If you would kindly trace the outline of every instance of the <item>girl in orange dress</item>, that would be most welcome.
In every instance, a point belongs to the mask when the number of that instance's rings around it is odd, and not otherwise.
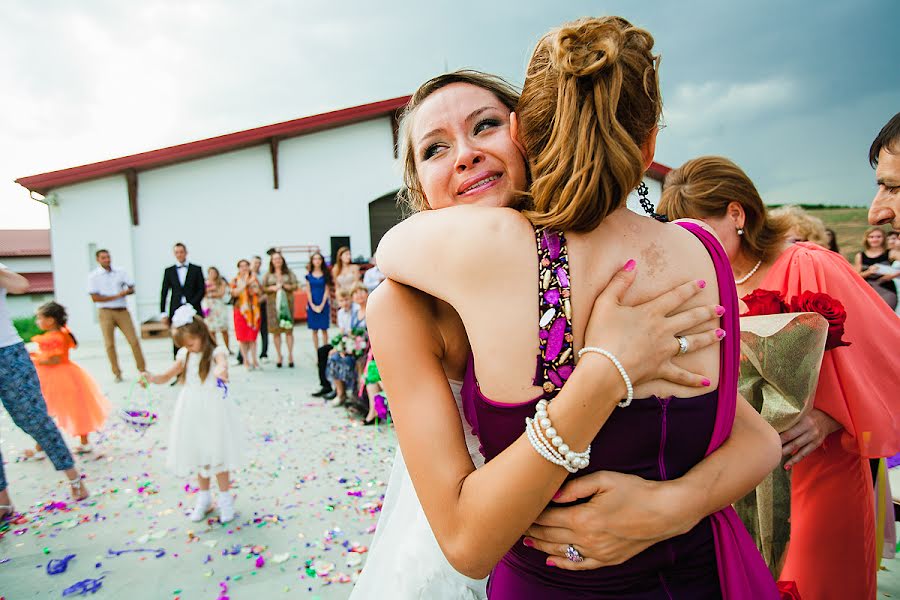
[[[811,243],[786,244],[783,227],[772,221],[752,181],[736,164],[722,157],[702,157],[689,161],[667,175],[658,211],[672,218],[700,218],[716,231],[730,259],[740,298],[759,290],[774,290],[789,300],[803,292],[825,293],[846,310],[843,339],[848,344],[825,351],[811,412],[781,435],[786,469],[791,471],[791,537],[780,579],[795,582],[802,600],[874,600],[877,588],[877,563],[874,486],[868,459],[891,456],[900,450],[900,409],[897,392],[900,382],[896,359],[889,353],[900,345],[900,320],[842,256]]]
[[[42,393],[46,402],[48,413],[55,418],[60,428],[72,435],[80,437],[80,445],[76,450],[79,454],[92,451],[88,437],[89,433],[98,431],[105,422],[110,409],[109,403],[92,377],[84,369],[69,360],[69,351],[77,346],[77,340],[66,327],[67,315],[65,308],[56,302],[48,302],[37,309],[36,324],[45,333],[34,336],[31,341],[38,343],[39,351],[31,355],[39,377]],[[32,455],[39,457],[43,452],[39,444]]]

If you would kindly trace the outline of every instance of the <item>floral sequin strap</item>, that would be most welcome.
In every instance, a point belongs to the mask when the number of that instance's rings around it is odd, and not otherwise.
[[[564,233],[535,228],[539,262],[539,323],[540,327],[539,336],[540,354],[534,383],[541,386],[546,394],[555,395],[574,370],[574,361],[568,254]]]

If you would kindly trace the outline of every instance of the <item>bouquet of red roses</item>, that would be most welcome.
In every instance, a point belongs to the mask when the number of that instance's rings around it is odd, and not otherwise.
[[[825,347],[826,351],[838,347],[852,345],[842,339],[847,314],[841,302],[825,293],[805,291],[791,299],[789,304],[780,292],[772,290],[757,289],[742,299],[749,309],[740,316],[752,316],[791,313],[811,312],[819,314],[825,318],[828,323],[828,335]]]

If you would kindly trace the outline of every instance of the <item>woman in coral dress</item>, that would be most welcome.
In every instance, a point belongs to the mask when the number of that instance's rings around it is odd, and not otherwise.
[[[259,369],[256,350],[256,342],[260,329],[261,317],[260,300],[261,286],[255,274],[251,271],[249,262],[242,258],[237,264],[240,273],[231,281],[231,294],[235,299],[233,312],[235,335],[240,345],[242,356],[246,357],[245,365],[248,370]]]
[[[896,394],[900,383],[896,361],[886,349],[900,348],[900,320],[842,256],[812,243],[786,244],[782,230],[768,218],[765,206],[750,178],[736,164],[722,157],[703,157],[691,160],[668,174],[658,210],[672,218],[700,218],[716,231],[729,256],[740,298],[758,290],[772,290],[789,299],[806,292],[827,294],[840,303],[846,312],[843,341],[850,344],[824,352],[812,411],[781,435],[786,469],[792,473],[790,541],[780,579],[784,582],[795,582],[800,596],[806,600],[874,599],[877,591],[876,563],[875,498],[868,459],[895,455],[900,447],[900,421]]]
[[[34,336],[31,341],[38,344],[40,350],[32,355],[49,415],[55,418],[60,428],[71,435],[80,437],[80,446],[75,450],[80,453],[90,452],[89,433],[98,431],[106,421],[110,408],[109,403],[92,377],[78,365],[69,360],[69,351],[77,346],[75,338],[66,327],[67,315],[64,307],[54,302],[49,302],[39,308],[36,315],[36,323],[45,333]],[[35,455],[40,456],[42,452],[41,446],[37,446]]]

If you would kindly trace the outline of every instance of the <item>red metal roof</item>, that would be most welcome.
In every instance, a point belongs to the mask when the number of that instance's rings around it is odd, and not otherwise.
[[[273,140],[284,139],[355,123],[387,115],[405,107],[412,96],[404,96],[377,102],[320,114],[155,150],[99,162],[20,178],[15,181],[30,191],[45,194],[55,188],[128,171],[139,171],[187,161],[257,145]],[[654,161],[648,170],[649,177],[661,182],[671,168]]]
[[[647,175],[653,179],[663,183],[665,177],[672,169],[672,168],[662,164],[653,161],[647,171]]]
[[[265,143],[273,139],[284,139],[372,119],[390,114],[406,106],[411,96],[404,96],[396,98],[316,115],[146,152],[66,169],[19,178],[15,182],[34,192],[45,194],[54,188],[133,170],[139,171],[218,154]]]
[[[52,293],[54,290],[53,273],[49,272],[39,272],[37,273],[20,273],[29,281],[29,286],[26,293]]]
[[[38,230],[0,230],[0,257],[51,256],[50,233],[48,228]]]

